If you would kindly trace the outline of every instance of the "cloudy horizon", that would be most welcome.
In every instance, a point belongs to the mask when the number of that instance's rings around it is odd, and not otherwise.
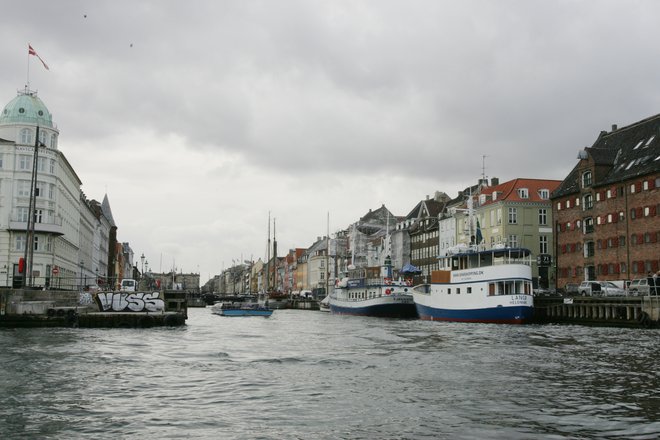
[[[31,0],[3,4],[1,35],[0,105],[4,106],[26,85],[28,64],[30,86],[47,106],[60,132],[59,146],[82,181],[87,198],[101,200],[107,194],[118,229],[118,240],[129,243],[137,259],[143,252],[153,271],[200,272],[201,284],[238,260],[265,258],[268,214],[277,219],[278,249],[307,247],[326,232],[329,212],[331,234],[384,204],[396,216],[405,216],[423,198],[440,190],[451,196],[480,179],[484,162],[486,176],[504,181],[520,177],[563,180],[576,163],[577,151],[592,144],[602,130],[625,126],[658,113],[660,60],[657,54],[659,3],[648,1],[391,1],[144,1],[54,2]],[[29,42],[51,69],[26,54]]]

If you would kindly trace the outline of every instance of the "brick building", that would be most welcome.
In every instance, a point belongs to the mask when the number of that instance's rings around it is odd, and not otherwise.
[[[557,262],[557,287],[562,288],[568,283],[578,283],[584,280],[633,280],[658,271],[660,252],[658,241],[660,233],[660,220],[657,215],[660,208],[660,114],[621,128],[613,126],[611,132],[602,131],[593,145],[579,152],[577,164],[552,195],[553,217],[555,221],[555,251]]]

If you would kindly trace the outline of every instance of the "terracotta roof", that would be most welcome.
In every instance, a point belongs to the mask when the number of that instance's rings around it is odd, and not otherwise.
[[[495,186],[482,188],[481,193],[487,195],[487,201],[481,205],[488,205],[502,200],[518,202],[547,202],[550,198],[541,198],[540,190],[548,190],[548,195],[554,191],[562,182],[558,180],[522,178],[517,178]],[[527,189],[527,197],[521,197],[522,194],[521,189]],[[492,194],[497,192],[497,197],[493,200]]]

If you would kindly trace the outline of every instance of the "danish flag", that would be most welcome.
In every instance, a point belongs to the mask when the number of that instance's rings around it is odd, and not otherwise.
[[[28,51],[29,55],[32,55],[37,57],[41,62],[47,71],[49,68],[48,66],[32,47],[29,43],[28,47],[29,49]]]

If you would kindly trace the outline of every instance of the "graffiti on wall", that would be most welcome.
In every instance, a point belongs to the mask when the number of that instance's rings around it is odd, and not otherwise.
[[[140,312],[147,311],[151,312],[164,310],[164,301],[159,297],[161,292],[98,292],[95,297],[97,303],[100,311],[107,312]]]

